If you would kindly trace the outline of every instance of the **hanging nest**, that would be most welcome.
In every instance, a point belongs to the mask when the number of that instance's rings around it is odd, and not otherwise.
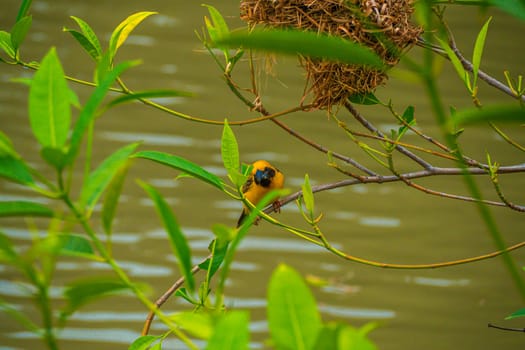
[[[398,63],[401,53],[415,43],[422,30],[409,22],[413,11],[412,0],[260,0],[241,0],[240,8],[241,18],[251,26],[259,24],[275,28],[294,28],[329,34],[347,39],[368,47],[381,57],[386,65],[393,66]],[[314,107],[330,110],[332,106],[342,104],[350,95],[371,93],[378,86],[384,83],[388,77],[385,72],[362,65],[352,65],[304,57],[300,57],[300,62],[307,74],[307,86],[305,95],[312,93]]]

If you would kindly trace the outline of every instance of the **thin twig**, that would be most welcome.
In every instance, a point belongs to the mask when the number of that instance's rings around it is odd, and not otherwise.
[[[160,297],[156,300],[154,304],[156,309],[160,309],[161,306],[183,285],[186,277],[182,276],[174,282],[172,286]],[[153,320],[155,316],[155,310],[150,310],[145,321],[141,335],[143,336],[148,334]],[[191,272],[194,275],[201,270],[199,266],[207,260],[211,258],[212,255],[210,254],[203,260],[197,264],[192,267]]]
[[[498,326],[490,323],[488,325],[489,328],[493,328],[506,331],[521,332],[525,332],[525,328],[514,328]]]
[[[380,184],[390,182],[394,182],[426,177],[442,175],[463,175],[464,170],[472,175],[485,175],[489,174],[486,170],[475,167],[463,169],[459,168],[447,168],[435,167],[431,169],[400,174],[399,176],[391,175],[364,176],[358,179],[347,179],[336,182],[312,186],[312,191],[315,193],[363,183],[375,183]],[[502,202],[486,200],[481,200],[470,197],[442,193],[436,191],[436,195],[446,196],[448,198],[472,202],[481,202],[490,205],[503,207],[508,206]],[[505,174],[525,172],[525,162],[524,164],[509,166],[503,166],[498,168],[498,174]],[[280,199],[282,205],[295,200],[301,196],[301,191],[299,191]]]
[[[354,107],[350,102],[346,101],[344,105],[347,110],[353,115],[355,119],[371,132],[383,138],[385,138],[384,134],[378,129],[364,118]],[[425,169],[430,169],[434,167],[429,163],[420,157],[416,155],[404,147],[399,145],[395,145],[395,147],[398,151],[414,161],[420,165]]]

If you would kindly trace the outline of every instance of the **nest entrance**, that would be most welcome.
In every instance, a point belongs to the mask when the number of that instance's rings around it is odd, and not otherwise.
[[[279,0],[242,0],[240,6],[241,19],[253,26],[259,24],[275,28],[292,28],[320,32],[344,38],[369,47],[390,67],[398,63],[401,53],[414,44],[422,30],[409,22],[413,11],[413,0]],[[316,108],[328,109],[343,102],[351,95],[370,93],[378,86],[384,83],[388,78],[386,73],[366,66],[345,64],[304,57],[300,57],[300,62],[307,74],[307,87],[305,94],[312,94],[313,103]]]

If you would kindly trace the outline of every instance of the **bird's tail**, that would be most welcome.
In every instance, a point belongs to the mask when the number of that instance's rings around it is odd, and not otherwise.
[[[243,210],[237,222],[237,228],[241,226],[243,222],[247,215],[247,214],[246,210]]]

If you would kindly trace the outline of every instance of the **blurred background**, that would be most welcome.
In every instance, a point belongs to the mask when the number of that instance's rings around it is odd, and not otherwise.
[[[504,317],[524,306],[499,258],[461,266],[432,270],[391,270],[350,263],[265,222],[253,228],[239,249],[226,291],[228,307],[251,310],[252,348],[264,348],[267,330],[265,309],[266,287],[271,273],[281,261],[295,268],[310,280],[322,280],[321,285],[312,285],[324,320],[341,320],[356,326],[375,321],[380,325],[370,336],[380,349],[522,349],[525,335],[486,328],[489,322],[512,327],[525,327],[523,320],[503,321]],[[155,100],[188,115],[217,120],[239,120],[256,117],[228,89],[217,66],[194,34],[202,31],[207,9],[194,1],[55,1],[33,1],[33,26],[21,50],[24,61],[40,61],[51,46],[56,46],[66,74],[91,82],[94,68],[92,60],[62,27],[76,28],[69,16],[78,16],[91,25],[106,48],[112,30],[129,15],[142,10],[159,12],[138,26],[118,54],[116,60],[141,59],[143,64],[125,73],[123,79],[132,90],[175,89],[193,92],[196,97]],[[332,244],[352,255],[388,263],[432,263],[480,255],[496,250],[473,204],[424,194],[399,183],[355,185],[316,195],[316,208],[324,217],[321,226]],[[188,178],[175,180],[177,172],[137,158],[130,170],[117,215],[118,220],[113,238],[114,256],[134,281],[150,284],[152,301],[165,291],[180,275],[161,224],[150,201],[135,180],[141,178],[158,188],[168,199],[190,242],[195,262],[206,256],[213,223],[235,224],[242,206],[204,183]],[[120,146],[142,139],[142,150],[158,150],[184,157],[224,178],[220,150],[222,127],[188,122],[135,102],[111,109],[97,121],[94,147],[95,165]],[[326,165],[327,158],[269,122],[241,126],[235,128],[243,163],[265,158],[286,174],[286,187],[297,192],[307,172],[313,184],[331,183],[345,178]],[[147,311],[135,298],[119,296],[98,301],[78,311],[61,334],[61,348],[96,349],[126,348],[140,333]],[[31,71],[0,63],[0,128],[13,140],[15,148],[37,168],[52,176],[51,170],[38,159],[38,147],[28,126],[27,87],[10,81],[15,78],[31,76]],[[503,13],[488,11],[493,14],[481,68],[503,82],[505,69],[514,75],[523,74],[524,44],[523,24]],[[324,111],[291,114],[280,119],[290,127],[333,151],[344,153],[375,169],[380,169],[343,133]],[[402,69],[395,69],[386,85],[378,89],[376,95],[387,102],[390,98],[399,114],[409,105],[415,105],[417,125],[429,135],[440,138],[423,87]],[[260,74],[263,102],[271,113],[296,106],[303,92],[304,75],[295,58],[278,59],[274,68],[275,76]],[[469,128],[461,137],[467,155],[484,162],[486,152],[503,166],[523,162],[523,154],[517,153],[487,127]],[[469,58],[478,31],[487,17],[472,7],[452,6],[444,13],[462,51]],[[79,276],[112,274],[105,265],[68,258],[58,264],[54,293],[58,306],[63,284]],[[0,349],[41,349],[43,345],[5,314],[0,313]],[[0,266],[0,297],[38,317],[26,289],[18,283],[18,276],[8,267]],[[446,105],[460,108],[472,106],[468,93],[448,63],[444,62],[438,82]],[[509,245],[522,241],[525,225],[523,214],[493,206],[492,211]],[[433,189],[456,194],[467,194],[462,178],[454,176],[421,179],[416,182]],[[22,248],[32,239],[26,222],[19,219],[2,219],[0,228]],[[361,113],[384,132],[397,127],[394,118],[384,109],[374,106],[358,106]],[[512,202],[525,203],[523,174],[501,176],[502,187]],[[238,18],[238,1],[207,1],[225,16],[231,29],[244,25]],[[0,29],[9,30],[14,23],[20,2],[5,0],[0,15]],[[0,180],[0,200],[34,198],[32,193]],[[483,104],[511,102],[509,97],[481,82],[480,97]],[[278,219],[293,225],[304,225],[297,208],[291,203],[283,207]],[[476,179],[488,199],[496,199],[489,179],[482,177]],[[93,89],[71,83],[83,104]],[[248,69],[240,68],[233,76],[248,88]],[[525,142],[522,128],[503,126],[518,141]],[[363,131],[345,110],[338,114],[353,129]],[[404,170],[419,170],[413,163],[399,156],[395,158]],[[177,311],[188,307],[172,299],[164,307],[166,311]],[[525,250],[511,253],[520,267],[525,265]],[[414,47],[409,54],[414,60],[421,55],[422,48]],[[410,133],[404,141],[426,145]],[[158,334],[165,328],[155,323],[152,332]],[[165,348],[182,348],[175,342]]]

